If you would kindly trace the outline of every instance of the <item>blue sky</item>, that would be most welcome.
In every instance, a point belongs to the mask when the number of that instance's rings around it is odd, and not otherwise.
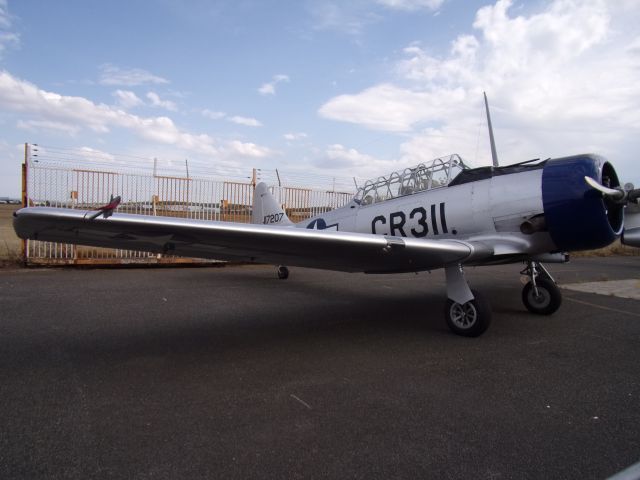
[[[482,90],[489,94],[499,156],[503,163],[589,152],[601,153],[613,162],[623,180],[640,184],[637,155],[640,137],[640,1],[560,0],[530,1],[405,0],[307,1],[212,1],[134,0],[119,2],[0,0],[0,195],[19,195],[19,166],[24,142],[96,152],[116,153],[183,163],[187,157],[196,171],[259,168],[365,178],[455,152],[475,166],[491,163],[482,107]]]

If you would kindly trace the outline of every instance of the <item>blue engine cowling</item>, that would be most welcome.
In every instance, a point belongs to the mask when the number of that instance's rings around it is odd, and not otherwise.
[[[612,165],[603,158],[596,155],[586,154],[549,160],[544,167],[542,177],[542,196],[546,225],[552,240],[560,251],[571,251],[600,248],[609,245],[621,234],[623,227],[624,206],[603,198],[601,193],[593,189],[585,182],[584,177],[589,176],[606,186],[613,188],[620,186],[617,175]]]

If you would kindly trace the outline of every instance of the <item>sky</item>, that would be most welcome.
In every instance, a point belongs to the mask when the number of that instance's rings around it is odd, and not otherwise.
[[[242,0],[230,1],[190,0],[67,1],[0,0],[0,195],[19,196],[24,142],[40,144],[42,149],[73,149],[103,158],[158,159],[168,165],[188,164],[197,172],[247,171],[253,168],[364,179],[457,152],[472,167],[491,163],[482,92],[488,93],[500,164],[591,152],[605,156],[614,164],[622,181],[639,185],[640,111],[640,0],[497,0],[397,0],[309,1]]]

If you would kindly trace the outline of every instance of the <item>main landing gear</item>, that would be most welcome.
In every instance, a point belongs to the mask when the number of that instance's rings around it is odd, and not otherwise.
[[[526,308],[533,313],[543,315],[549,315],[557,311],[561,304],[562,298],[560,290],[554,280],[546,269],[541,263],[533,261],[529,261],[526,268],[520,273],[530,278],[529,282],[524,286],[522,293],[522,300]]]
[[[462,336],[473,337],[479,336],[486,331],[491,322],[492,313],[489,303],[480,292],[470,289],[467,282],[461,265],[453,265],[445,268],[448,299],[445,308],[445,319],[450,329],[455,333]],[[525,306],[530,312],[541,315],[549,315],[557,311],[561,304],[562,299],[560,290],[547,270],[541,263],[534,261],[528,261],[527,266],[521,273],[530,279],[523,289],[522,294],[522,300]]]
[[[445,308],[445,318],[450,329],[455,333],[462,336],[476,337],[485,332],[491,322],[491,310],[488,301],[477,290],[471,290],[475,298],[462,304],[456,302],[448,298]]]
[[[475,290],[470,289],[464,276],[464,272],[461,265],[453,265],[445,268],[448,300],[445,307],[445,318],[450,329],[455,333],[462,336],[473,337],[477,337],[486,331],[491,322],[491,309],[488,302],[482,294]]]

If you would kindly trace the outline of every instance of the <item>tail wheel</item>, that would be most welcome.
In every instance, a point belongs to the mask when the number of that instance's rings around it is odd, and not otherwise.
[[[536,289],[531,282],[527,283],[523,289],[522,294],[522,300],[526,308],[533,313],[543,315],[549,315],[558,310],[562,302],[562,296],[559,288],[554,282],[546,278],[538,278],[536,281]]]
[[[483,295],[473,289],[472,292],[475,298],[472,300],[463,304],[457,303],[449,299],[446,304],[445,309],[445,318],[450,329],[455,333],[462,336],[473,337],[479,336],[486,331],[491,322],[491,310],[488,302]]]
[[[278,266],[277,270],[277,274],[279,279],[284,280],[288,278],[289,276],[289,269],[285,266]]]

